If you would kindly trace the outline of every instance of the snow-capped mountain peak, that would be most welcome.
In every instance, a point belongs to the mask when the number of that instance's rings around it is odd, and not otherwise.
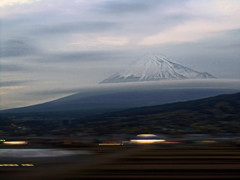
[[[174,80],[181,79],[198,79],[215,78],[215,77],[208,73],[202,73],[181,65],[167,58],[166,56],[162,55],[153,54],[149,54],[140,58],[136,61],[131,64],[130,65],[127,69],[119,73],[117,73],[99,83],[110,83],[127,82],[148,81],[154,81],[165,80],[176,79]]]

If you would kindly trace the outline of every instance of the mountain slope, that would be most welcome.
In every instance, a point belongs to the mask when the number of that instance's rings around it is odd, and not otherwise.
[[[137,108],[111,113],[96,117],[95,119],[91,119],[91,124],[88,128],[93,128],[95,132],[116,133],[194,133],[240,133],[240,93],[223,95],[197,100],[184,102],[174,103],[156,106]],[[102,128],[98,128],[100,124]]]
[[[173,79],[177,80],[184,79],[199,79],[216,78],[210,74],[206,72],[199,72],[189,68],[176,63],[172,62],[167,58],[165,56],[155,55],[146,55],[139,59],[135,62],[130,65],[125,71],[118,73],[115,74],[106,79],[99,83],[113,83],[126,82],[147,81],[172,80]]]
[[[229,133],[240,133],[240,93],[228,94],[197,100],[184,102],[180,102],[162,105],[143,107],[129,109],[121,111],[102,114],[92,114],[89,116],[84,116],[80,113],[62,111],[55,113],[46,112],[40,113],[32,113],[28,112],[22,113],[13,113],[1,114],[0,119],[0,125],[5,131],[16,135],[16,134],[11,125],[13,123],[20,127],[25,127],[31,129],[30,134],[35,133],[41,133],[49,134],[50,131],[55,133],[55,129],[66,129],[60,132],[61,137],[63,133],[75,132],[92,133],[100,135],[124,133],[128,134],[151,133],[177,134],[182,133],[210,133],[214,134]]]
[[[227,93],[233,93],[237,90],[225,89],[209,89],[205,88],[193,89],[163,89],[157,86],[158,87],[150,86],[154,89],[148,89],[149,86],[141,86],[139,85],[131,89],[127,86],[115,88],[110,88],[102,90],[97,88],[95,91],[87,93],[84,90],[83,92],[45,103],[19,108],[0,111],[1,112],[15,113],[16,112],[20,113],[33,112],[58,112],[75,111],[84,114],[88,113],[93,114],[97,113],[114,111],[124,109],[137,107],[157,105],[168,103],[198,99],[217,95]]]

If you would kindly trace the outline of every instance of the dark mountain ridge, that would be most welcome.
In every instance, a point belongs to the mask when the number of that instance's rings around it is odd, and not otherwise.
[[[100,135],[108,134],[129,133],[137,134],[142,133],[161,133],[165,134],[186,133],[212,133],[216,134],[227,133],[240,133],[240,93],[236,93],[234,94],[226,94],[202,99],[183,102],[179,102],[161,105],[133,108],[121,111],[95,114],[84,116],[77,111],[61,112],[41,112],[9,113],[1,114],[0,123],[3,130],[10,133],[14,132],[14,135],[18,135],[19,130],[18,127],[24,127],[27,129],[32,129],[27,133],[44,134],[56,133],[56,129],[62,129],[57,133],[60,135],[72,133],[92,133]],[[16,127],[9,126],[13,122]],[[17,134],[15,133],[14,128],[16,129]],[[23,131],[25,136],[27,132]]]
[[[226,94],[208,98],[197,100],[184,102],[180,102],[162,105],[129,109],[122,111],[104,114],[95,118],[91,119],[91,123],[88,123],[88,127],[93,129],[97,132],[102,132],[131,133],[205,133],[240,133],[240,93],[233,94]],[[102,128],[98,128],[101,124]]]

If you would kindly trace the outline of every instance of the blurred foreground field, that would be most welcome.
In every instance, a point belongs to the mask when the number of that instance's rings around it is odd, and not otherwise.
[[[82,150],[91,152],[92,153],[60,157],[42,158],[27,158],[23,159],[15,158],[3,158],[1,164],[13,163],[17,164],[26,163],[31,163],[35,166],[29,167],[20,166],[18,167],[0,167],[0,177],[4,180],[20,179],[29,180],[47,179],[56,180],[71,180],[94,179],[240,179],[240,147],[234,146],[172,146],[152,145],[130,146],[122,146],[101,146],[78,148],[71,148],[72,151]]]

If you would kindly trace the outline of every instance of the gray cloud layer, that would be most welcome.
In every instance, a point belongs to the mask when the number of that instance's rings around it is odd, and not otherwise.
[[[1,64],[0,67],[0,71],[5,72],[3,71],[8,72],[23,71],[25,71],[27,68],[24,66],[12,64]]]
[[[23,85],[28,84],[31,82],[29,81],[21,80],[23,81],[18,80],[20,81],[10,81],[0,82],[0,87],[8,87],[15,86],[19,86]]]
[[[104,12],[118,15],[121,14],[138,13],[142,13],[155,10],[157,9],[160,11],[164,9],[170,5],[174,6],[176,4],[180,2],[176,0],[170,0],[172,1],[166,0],[130,0],[132,1],[126,0],[122,0],[120,1],[108,1],[101,5],[100,7],[103,13]],[[185,4],[183,3],[187,0],[182,0],[181,3],[181,4]]]
[[[28,43],[21,40],[13,39],[6,41],[2,43],[2,47],[0,51],[0,57],[11,57],[24,56],[31,55],[37,52],[36,48],[32,45]]]
[[[31,33],[36,34],[48,34],[55,35],[63,33],[77,33],[75,32],[82,33],[87,33],[102,32],[110,30],[110,29],[119,28],[119,25],[115,23],[111,22],[67,22],[65,23],[54,24],[48,25],[41,25],[31,30]]]

